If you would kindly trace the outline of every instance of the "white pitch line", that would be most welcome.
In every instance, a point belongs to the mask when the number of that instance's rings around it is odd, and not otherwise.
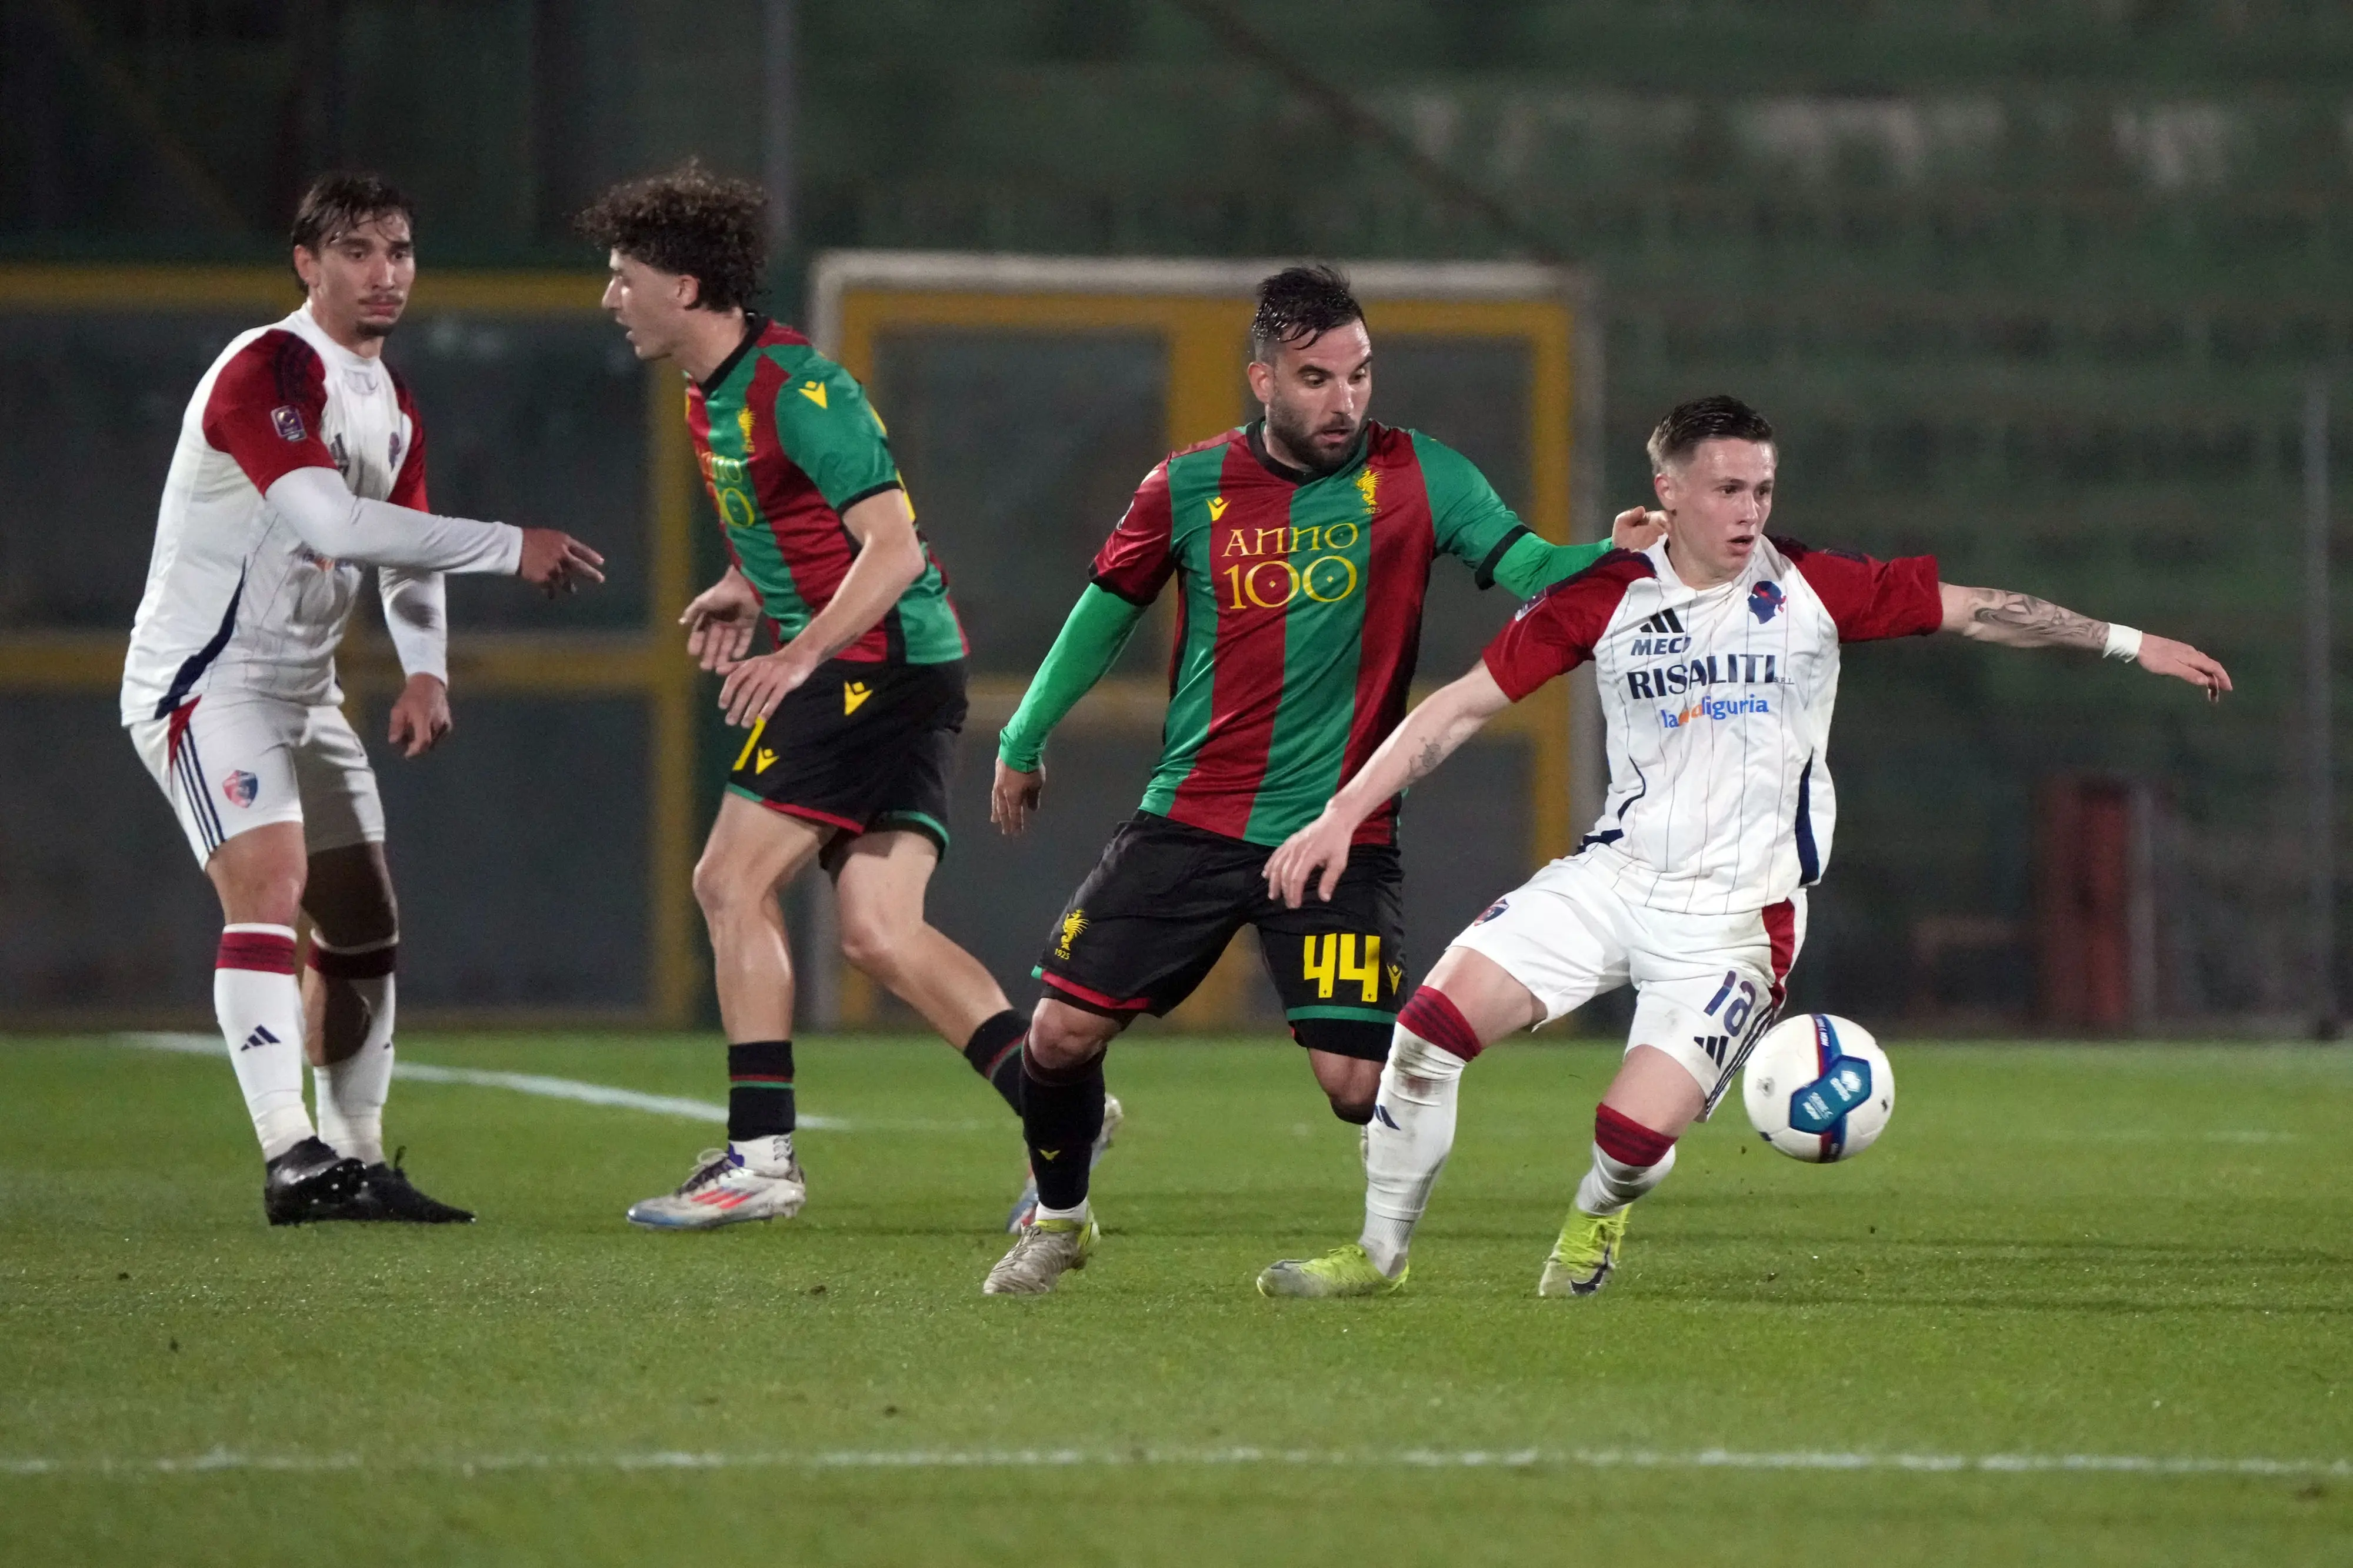
[[[705,1122],[725,1123],[728,1112],[724,1104],[680,1097],[653,1095],[617,1087],[548,1076],[446,1067],[396,1059],[394,1077],[415,1081],[500,1089],[530,1095],[630,1110]],[[221,1057],[226,1049],[219,1037],[190,1033],[125,1033],[112,1037],[125,1045],[184,1054]],[[900,1122],[861,1122],[855,1125],[859,1131],[968,1131],[980,1129],[982,1122],[903,1121]],[[854,1124],[844,1120],[804,1113],[797,1118],[800,1128],[812,1131],[849,1131]]]
[[[247,1455],[222,1447],[185,1458],[0,1458],[0,1476],[22,1478],[81,1475],[133,1478],[238,1471],[311,1474],[395,1469],[473,1476],[523,1471],[1201,1468],[1244,1466],[1341,1469],[1588,1469],[1806,1471],[1884,1471],[1997,1475],[2120,1474],[2166,1477],[2353,1478],[2353,1460],[2082,1454],[1926,1454],[1820,1451],[1752,1452],[1716,1448],[1678,1453],[1637,1449],[1504,1449],[1358,1451],[1231,1447],[1223,1448],[828,1450],[735,1453],[658,1450],[606,1454],[375,1458],[359,1455]]]

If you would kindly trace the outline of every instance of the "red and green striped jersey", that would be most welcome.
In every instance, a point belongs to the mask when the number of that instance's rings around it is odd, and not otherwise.
[[[703,382],[688,384],[686,415],[694,448],[735,563],[762,595],[779,646],[799,633],[837,593],[860,547],[840,519],[856,502],[903,485],[889,447],[886,431],[857,380],[787,326],[753,317],[742,345]],[[962,658],[968,647],[942,572],[925,543],[925,568],[879,623],[839,653],[840,659],[898,664],[934,664]]]
[[[1097,586],[1139,605],[1152,601],[1173,574],[1179,578],[1179,625],[1161,759],[1142,803],[1143,809],[1235,838],[1272,847],[1312,820],[1402,719],[1416,663],[1429,568],[1440,550],[1473,566],[1485,587],[1503,555],[1528,531],[1470,461],[1428,436],[1367,422],[1353,460],[1325,477],[1293,470],[1267,456],[1258,421],[1170,457],[1148,475],[1092,569]],[[1392,842],[1395,802],[1365,819],[1357,842]]]

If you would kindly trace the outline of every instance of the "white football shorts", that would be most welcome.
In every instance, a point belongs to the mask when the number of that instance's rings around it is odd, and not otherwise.
[[[309,854],[384,839],[384,818],[376,781],[364,746],[340,709],[240,693],[225,700],[209,694],[184,706],[168,719],[136,721],[127,728],[143,763],[170,802],[200,866],[231,837],[277,822],[301,822]]]
[[[1754,1044],[1778,1015],[1788,973],[1803,940],[1807,916],[1804,891],[1764,910],[1719,916],[1667,913],[1633,902],[1616,889],[1614,870],[1595,860],[1573,857],[1554,861],[1488,909],[1451,944],[1474,950],[1501,966],[1541,1001],[1549,1023],[1606,992],[1631,983],[1638,997],[1627,1049],[1644,1044],[1665,1052],[1690,1072],[1705,1096],[1703,1119],[1712,1111]]]

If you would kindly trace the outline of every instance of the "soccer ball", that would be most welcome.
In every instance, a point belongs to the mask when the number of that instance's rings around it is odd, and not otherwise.
[[[1753,1049],[1744,1070],[1744,1102],[1753,1127],[1778,1151],[1806,1163],[1831,1163],[1858,1155],[1881,1136],[1892,1113],[1895,1088],[1888,1058],[1869,1032],[1845,1018],[1813,1013],[1784,1020],[1768,1031]]]

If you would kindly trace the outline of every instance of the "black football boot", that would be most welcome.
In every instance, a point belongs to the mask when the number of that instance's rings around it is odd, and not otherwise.
[[[307,1138],[267,1163],[264,1190],[265,1215],[271,1226],[291,1225],[332,1217],[361,1189],[366,1172],[358,1161],[339,1156],[332,1147],[315,1137]]]
[[[406,1175],[401,1164],[406,1148],[398,1149],[391,1164],[381,1162],[364,1167],[359,1185],[347,1199],[311,1216],[318,1219],[421,1224],[470,1224],[476,1217],[472,1212],[439,1202],[420,1192]]]

